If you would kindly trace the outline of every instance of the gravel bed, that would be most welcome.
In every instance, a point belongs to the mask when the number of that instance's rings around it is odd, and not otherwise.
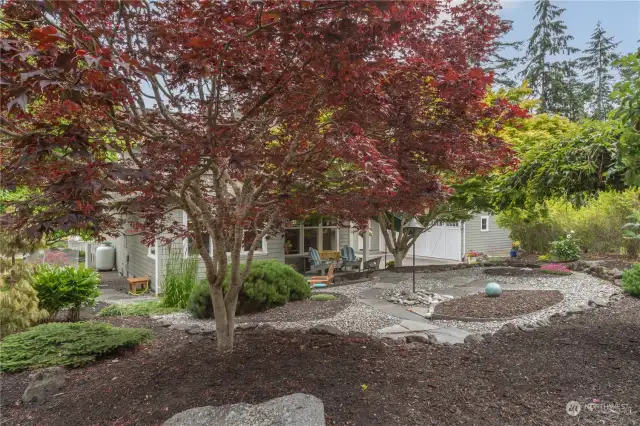
[[[491,279],[499,283],[517,285],[518,289],[539,290],[558,290],[565,296],[563,301],[549,308],[523,316],[515,320],[488,322],[469,322],[438,320],[433,320],[432,323],[440,327],[455,327],[467,330],[474,333],[482,333],[495,332],[505,324],[509,322],[519,325],[523,325],[547,319],[553,314],[565,312],[587,304],[589,300],[598,297],[607,298],[613,294],[619,292],[619,288],[608,282],[583,273],[574,273],[568,276],[532,276],[520,277],[486,275],[481,268],[473,268],[454,271],[435,273],[416,280],[416,287],[427,290],[436,290],[440,288],[451,287],[451,283],[445,283],[444,280],[455,276],[462,277],[471,277],[475,279]],[[410,289],[412,284],[411,280],[406,280],[399,283],[396,289]]]
[[[400,319],[388,315],[367,305],[357,302],[356,298],[362,292],[371,288],[375,285],[374,280],[351,285],[339,286],[313,290],[313,294],[322,293],[331,293],[343,295],[349,299],[349,303],[343,310],[333,317],[315,320],[297,321],[270,321],[266,323],[277,329],[306,328],[316,325],[323,324],[331,325],[345,332],[352,331],[374,334],[377,329],[400,323]],[[215,330],[215,320],[203,320],[195,318],[188,312],[180,312],[164,315],[154,316],[154,320],[175,324],[198,326],[207,331]]]

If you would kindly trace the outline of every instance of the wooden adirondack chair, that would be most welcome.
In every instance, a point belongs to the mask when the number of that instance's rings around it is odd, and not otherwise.
[[[322,260],[318,251],[313,248],[309,248],[309,258],[311,266],[309,270],[310,272],[317,271],[323,272],[323,271],[328,269],[334,263]]]
[[[326,276],[315,276],[311,277],[308,281],[312,288],[318,285],[322,287],[326,286],[330,286],[333,282],[335,265],[331,264],[329,267],[328,272]]]
[[[351,267],[356,267],[360,270],[362,259],[356,257],[354,249],[347,245],[346,245],[341,248],[340,253],[342,260],[342,268],[350,266]]]

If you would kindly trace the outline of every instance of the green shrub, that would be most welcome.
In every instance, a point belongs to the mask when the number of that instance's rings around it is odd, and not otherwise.
[[[322,293],[320,294],[315,294],[311,296],[310,295],[310,300],[317,301],[330,301],[337,300],[337,297],[331,294]]]
[[[544,255],[542,255],[538,256],[538,261],[543,262],[547,262],[551,260],[551,256],[548,254]]]
[[[183,309],[187,307],[190,295],[197,281],[198,257],[194,256],[184,257],[184,252],[180,249],[172,249],[169,253],[166,268],[166,272],[164,282],[164,289],[163,300],[166,307]]]
[[[622,286],[624,290],[633,296],[640,297],[640,263],[636,263],[632,268],[628,269],[623,272],[622,281],[623,285]]]
[[[40,307],[48,311],[52,320],[60,310],[69,308],[69,320],[76,322],[79,318],[80,309],[85,306],[93,306],[99,294],[100,275],[94,270],[82,267],[76,268],[69,266],[54,266],[44,265],[32,279],[40,301]]]
[[[561,261],[574,261],[580,259],[580,248],[574,238],[573,238],[571,232],[565,236],[565,237],[551,243],[551,247],[550,254],[554,259]]]
[[[16,282],[10,277],[5,277],[0,284],[0,337],[26,329],[44,320],[48,317],[48,312],[39,307],[39,301],[35,289],[31,286],[27,280],[23,278]]]
[[[257,260],[252,263],[251,270],[243,285],[239,295],[236,313],[242,314],[264,310],[276,306],[283,305],[290,301],[307,299],[311,294],[311,290],[307,282],[302,275],[298,273],[289,266],[274,260],[267,260],[263,261]],[[209,290],[208,283],[204,281],[195,286],[190,298],[188,308],[197,318],[211,318],[213,311]],[[227,291],[230,275],[230,265],[223,285],[223,293]]]
[[[640,239],[628,238],[628,228],[622,229],[629,221],[629,217],[640,208],[640,191],[635,189],[622,192],[601,192],[597,198],[588,201],[585,206],[577,209],[565,202],[552,200],[544,205],[528,209],[511,208],[498,216],[498,224],[509,229],[511,239],[521,241],[522,248],[530,252],[548,252],[553,242],[572,230],[575,232],[574,237],[578,240],[583,251],[590,253],[624,253],[632,257],[640,254]]]
[[[8,336],[0,343],[0,371],[9,372],[55,366],[81,366],[93,362],[96,358],[116,351],[122,348],[132,347],[151,339],[151,333],[148,329],[125,328],[114,327],[108,324],[96,322],[80,322],[78,323],[51,323],[34,327],[26,331]]]
[[[386,262],[386,267],[387,269],[392,268],[394,268],[395,264],[395,261],[393,260]]]
[[[113,304],[101,309],[97,316],[143,316],[162,315],[180,311],[183,309],[168,307],[165,306],[162,301],[157,301],[152,300],[148,301],[143,301],[134,303],[120,304]]]
[[[213,318],[213,308],[208,281],[204,280],[198,283],[193,289],[188,304],[188,309],[195,317],[200,319]]]

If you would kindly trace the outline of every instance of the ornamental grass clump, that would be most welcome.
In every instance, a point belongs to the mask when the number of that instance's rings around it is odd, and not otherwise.
[[[560,264],[548,264],[540,267],[540,271],[544,273],[555,275],[571,275],[573,272],[564,266]]]

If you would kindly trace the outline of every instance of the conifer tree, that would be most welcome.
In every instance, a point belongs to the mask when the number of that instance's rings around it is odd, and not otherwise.
[[[551,58],[556,55],[564,54],[569,55],[580,51],[568,44],[574,38],[566,33],[567,27],[560,18],[565,9],[552,4],[550,0],[537,0],[535,17],[538,21],[533,33],[529,40],[525,60],[526,66],[522,75],[528,82],[534,93],[540,100],[539,112],[555,112],[550,101],[553,79],[557,78],[558,66],[551,65]],[[553,96],[560,96],[556,92]],[[558,88],[555,84],[554,90]]]
[[[606,37],[606,31],[602,28],[600,20],[591,36],[591,40],[588,44],[588,49],[584,50],[584,56],[579,59],[579,66],[588,82],[589,89],[592,95],[590,102],[591,115],[595,119],[601,120],[605,119],[608,113],[613,107],[609,97],[615,77],[612,72],[612,64],[619,56],[616,51],[616,49],[620,42],[613,42],[614,37]]]

